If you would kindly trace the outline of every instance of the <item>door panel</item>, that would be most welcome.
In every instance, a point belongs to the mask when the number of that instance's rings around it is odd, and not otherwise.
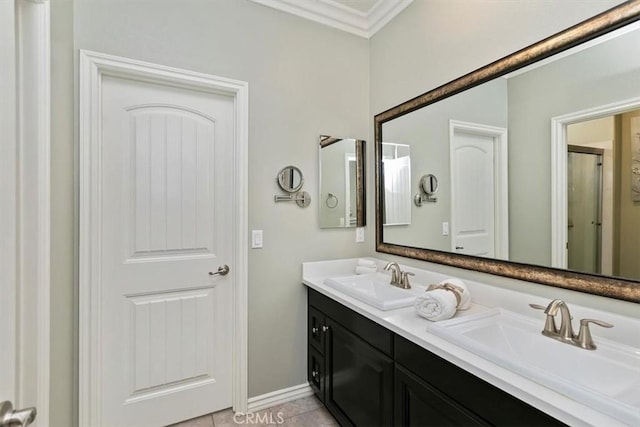
[[[215,375],[203,355],[211,353],[212,339],[214,331],[211,315],[215,307],[212,291],[207,289],[196,291],[188,291],[129,298],[132,330],[130,347],[133,351],[134,359],[132,360],[133,372],[132,395],[142,393],[146,390],[166,384],[188,381]]]
[[[129,224],[131,228],[131,257],[187,255],[212,253],[214,232],[211,220],[215,196],[211,190],[214,151],[209,142],[214,140],[215,130],[215,120],[170,106],[146,106],[128,110],[133,142],[130,153],[131,178],[135,185],[129,186],[131,200]],[[164,141],[165,144],[152,144],[152,141]]]
[[[103,194],[101,203],[102,359],[102,425],[166,425],[231,406],[231,386],[232,270],[228,276],[212,276],[208,273],[231,261],[232,195],[227,189],[232,187],[233,141],[233,99],[225,96],[113,77],[103,77],[101,178]]]

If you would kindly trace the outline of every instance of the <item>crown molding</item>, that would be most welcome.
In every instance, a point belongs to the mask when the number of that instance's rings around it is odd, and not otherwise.
[[[331,0],[250,0],[253,2],[304,18],[366,38],[371,37],[407,7],[414,0],[378,0],[367,14]]]

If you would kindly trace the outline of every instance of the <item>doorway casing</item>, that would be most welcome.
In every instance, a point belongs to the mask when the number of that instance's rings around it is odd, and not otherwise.
[[[567,225],[568,221],[568,198],[567,189],[568,181],[567,126],[572,124],[620,114],[632,110],[640,108],[640,97],[626,100],[579,111],[556,117],[551,119],[551,208],[551,267],[565,269],[568,265],[568,255],[567,251],[568,233]]]
[[[38,425],[49,426],[50,378],[50,158],[50,5],[48,0],[10,0],[0,4],[0,127],[0,240],[0,341],[4,347],[0,354],[0,400],[13,399],[14,407],[37,406]]]

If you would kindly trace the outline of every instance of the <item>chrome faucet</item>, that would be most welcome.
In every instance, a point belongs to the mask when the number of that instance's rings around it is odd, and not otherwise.
[[[614,325],[595,319],[582,319],[580,322],[580,329],[577,335],[574,332],[572,326],[572,317],[566,303],[559,299],[555,299],[546,307],[536,304],[529,304],[531,308],[544,310],[546,317],[545,325],[541,333],[546,336],[560,341],[586,349],[593,350],[597,348],[592,338],[589,327],[589,323],[593,323],[606,328],[610,328]],[[554,319],[559,309],[561,317],[560,329],[558,329]]]
[[[571,341],[575,338],[572,326],[572,317],[568,307],[564,301],[556,299],[549,304],[545,310],[546,315],[555,318],[557,311],[560,310],[561,320],[560,329],[553,335],[543,333],[548,336],[557,337],[562,340],[567,341]]]
[[[385,271],[391,271],[391,277],[390,284],[404,289],[410,289],[411,285],[409,281],[409,276],[414,276],[414,273],[407,272],[403,272],[400,267],[396,262],[388,262],[384,268]]]
[[[401,276],[402,272],[399,266],[396,262],[390,262],[385,265],[384,270],[387,271],[391,271],[391,279],[390,284],[395,286],[399,286],[400,284]]]

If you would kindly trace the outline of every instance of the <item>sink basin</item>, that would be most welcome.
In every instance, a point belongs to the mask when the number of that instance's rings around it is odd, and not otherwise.
[[[597,350],[586,350],[563,343],[541,335],[544,319],[535,320],[503,309],[494,309],[481,314],[439,322],[429,326],[429,331],[489,360],[591,407],[631,425],[640,425],[640,349],[595,337]]]
[[[370,274],[346,276],[324,279],[325,284],[361,301],[381,310],[388,310],[412,306],[417,295],[409,290],[400,289],[389,284],[390,276],[380,273],[373,273]]]

